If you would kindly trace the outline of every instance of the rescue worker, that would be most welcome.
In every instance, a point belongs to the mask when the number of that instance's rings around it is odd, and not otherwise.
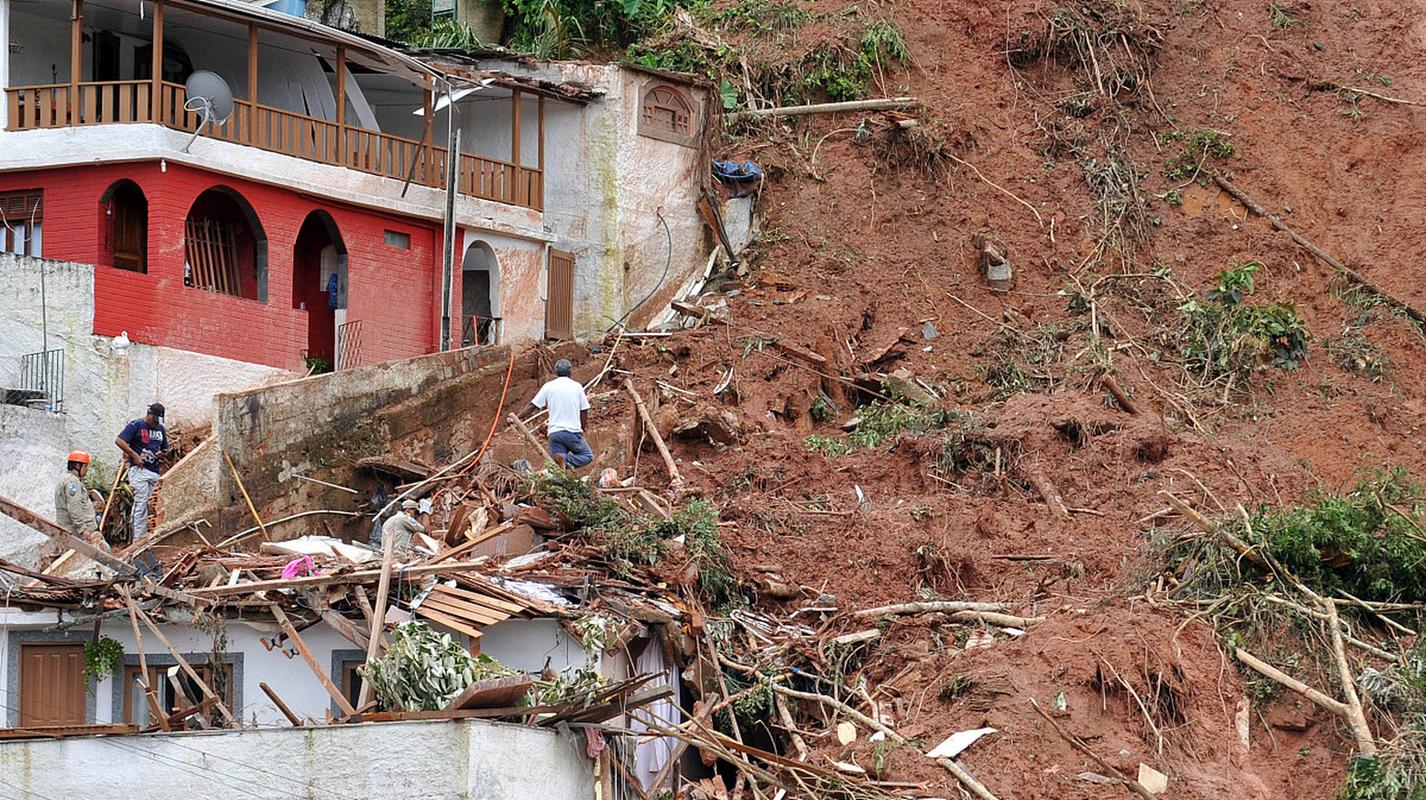
[[[394,540],[393,553],[398,556],[405,557],[411,555],[413,534],[426,531],[424,527],[414,516],[420,505],[415,501],[408,499],[402,501],[400,510],[393,514],[382,526],[382,540],[383,548],[387,540]]]
[[[124,453],[129,466],[127,476],[133,493],[131,541],[139,541],[146,533],[148,521],[148,507],[156,484],[160,478],[159,467],[159,455],[167,450],[170,444],[166,430],[162,423],[165,412],[164,405],[156,402],[149,406],[144,417],[128,423],[114,442]]]
[[[102,538],[98,530],[98,521],[94,504],[82,480],[86,474],[91,460],[90,454],[82,449],[69,452],[67,460],[67,471],[60,480],[55,490],[56,521],[69,532],[93,544],[102,544]]]
[[[555,365],[556,378],[544,384],[519,416],[524,417],[537,408],[548,409],[547,429],[549,454],[560,468],[581,468],[592,462],[594,455],[583,434],[590,404],[583,386],[571,378],[572,364],[568,359],[559,359]]]

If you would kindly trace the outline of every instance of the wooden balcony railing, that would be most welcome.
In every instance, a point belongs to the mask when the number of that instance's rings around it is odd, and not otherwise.
[[[205,136],[283,154],[400,180],[410,175],[413,183],[443,189],[447,151],[416,141],[237,99],[233,115],[222,125],[205,128]],[[71,84],[50,84],[5,89],[10,131],[122,123],[150,123],[155,121],[174,129],[190,132],[198,129],[202,116],[185,108],[186,94],[183,85],[163,82],[157,104],[152,103],[153,81],[109,81],[77,84],[78,104],[71,104]],[[463,153],[457,172],[457,191],[465,195],[538,210],[543,210],[543,170]]]

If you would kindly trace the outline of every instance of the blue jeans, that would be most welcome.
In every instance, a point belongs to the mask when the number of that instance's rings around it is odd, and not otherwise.
[[[549,435],[549,454],[558,461],[558,456],[563,455],[565,466],[572,468],[578,468],[588,465],[594,459],[594,455],[582,433],[569,431],[551,431]]]

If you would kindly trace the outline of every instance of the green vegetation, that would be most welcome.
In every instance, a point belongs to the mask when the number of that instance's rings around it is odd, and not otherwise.
[[[1241,385],[1254,373],[1269,366],[1289,371],[1296,368],[1306,359],[1310,334],[1293,306],[1285,301],[1251,305],[1242,301],[1255,290],[1254,276],[1263,266],[1255,262],[1237,262],[1234,267],[1219,273],[1217,285],[1202,299],[1192,297],[1177,306],[1183,317],[1177,344],[1186,366],[1206,383],[1227,377]]]
[[[1166,137],[1167,141],[1177,141],[1182,143],[1178,154],[1167,162],[1165,168],[1165,177],[1173,181],[1185,181],[1197,178],[1205,184],[1208,180],[1208,175],[1204,174],[1202,167],[1209,159],[1226,159],[1235,154],[1235,147],[1224,133],[1207,128],[1189,132],[1173,132]]]
[[[1268,9],[1273,27],[1279,29],[1285,29],[1297,23],[1297,19],[1291,12],[1291,8],[1286,4],[1275,2],[1268,2]]]
[[[435,21],[429,30],[416,33],[408,42],[419,47],[442,49],[478,50],[486,46],[469,26],[463,25],[451,19],[444,18]]]
[[[787,0],[756,0],[716,12],[700,6],[693,9],[694,29],[690,31],[670,15],[656,33],[630,45],[626,58],[641,66],[687,72],[705,77],[720,88],[726,110],[747,101],[749,92],[774,106],[824,99],[839,101],[867,96],[874,78],[894,63],[906,61],[908,52],[900,30],[888,19],[867,16],[860,8],[818,16]],[[832,32],[821,34],[822,38],[795,48],[789,39],[814,22],[824,22]],[[736,45],[726,40],[723,35],[740,40]]]
[[[1396,467],[1370,475],[1345,494],[1314,493],[1308,503],[1282,508],[1261,507],[1245,518],[1226,523],[1240,539],[1322,595],[1340,596],[1350,594],[1368,601],[1417,603],[1426,602],[1426,539],[1421,520],[1426,497],[1403,468]],[[1246,583],[1260,588],[1270,585],[1271,577],[1261,573],[1216,539],[1195,537],[1164,544],[1161,551],[1171,571],[1177,571],[1191,562],[1196,565],[1187,593],[1200,597],[1219,596],[1224,590]]]
[[[859,410],[860,421],[853,433],[843,436],[831,436],[813,435],[806,438],[803,443],[810,449],[831,457],[846,455],[858,449],[876,447],[904,432],[922,433],[943,428],[957,417],[956,412],[938,407],[895,402],[874,401]]]
[[[1423,497],[1420,487],[1409,482],[1406,470],[1398,468],[1363,481],[1345,495],[1318,494],[1310,504],[1275,512],[1260,511],[1253,520],[1253,536],[1274,559],[1318,591],[1335,593],[1346,592],[1368,600],[1426,602],[1426,572],[1419,568],[1426,560],[1426,544],[1419,522]]]
[[[476,681],[513,673],[486,655],[474,657],[447,634],[436,632],[420,621],[398,622],[392,633],[391,645],[379,658],[359,668],[360,675],[370,683],[382,708],[389,710],[414,711],[433,711],[443,709],[457,696]]]
[[[83,647],[84,667],[83,674],[87,689],[92,693],[96,682],[107,676],[121,664],[124,651],[122,644],[108,636],[100,636],[98,640],[85,642]]]
[[[613,572],[628,577],[640,567],[653,566],[673,550],[670,543],[681,537],[687,558],[697,570],[697,588],[702,599],[718,609],[737,603],[739,597],[737,584],[726,549],[719,540],[716,509],[706,500],[694,499],[667,520],[633,514],[617,502],[602,496],[589,484],[569,472],[546,470],[533,477],[533,494],[548,508],[569,519],[573,528],[603,539],[604,554]]]
[[[395,41],[411,43],[431,30],[432,8],[431,0],[386,0],[385,10],[386,37]]]
[[[825,422],[829,421],[835,417],[836,410],[829,398],[824,394],[818,394],[811,403],[809,409],[809,415],[816,422]]]

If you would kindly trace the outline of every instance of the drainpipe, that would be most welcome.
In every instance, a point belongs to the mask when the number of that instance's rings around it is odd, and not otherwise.
[[[458,165],[460,160],[460,129],[453,124],[456,108],[451,87],[447,82],[447,109],[448,118],[446,180],[446,191],[444,219],[441,332],[440,349],[444,351],[451,349],[451,321],[450,312],[452,300],[454,251],[455,247],[455,223],[454,210],[457,188]]]

